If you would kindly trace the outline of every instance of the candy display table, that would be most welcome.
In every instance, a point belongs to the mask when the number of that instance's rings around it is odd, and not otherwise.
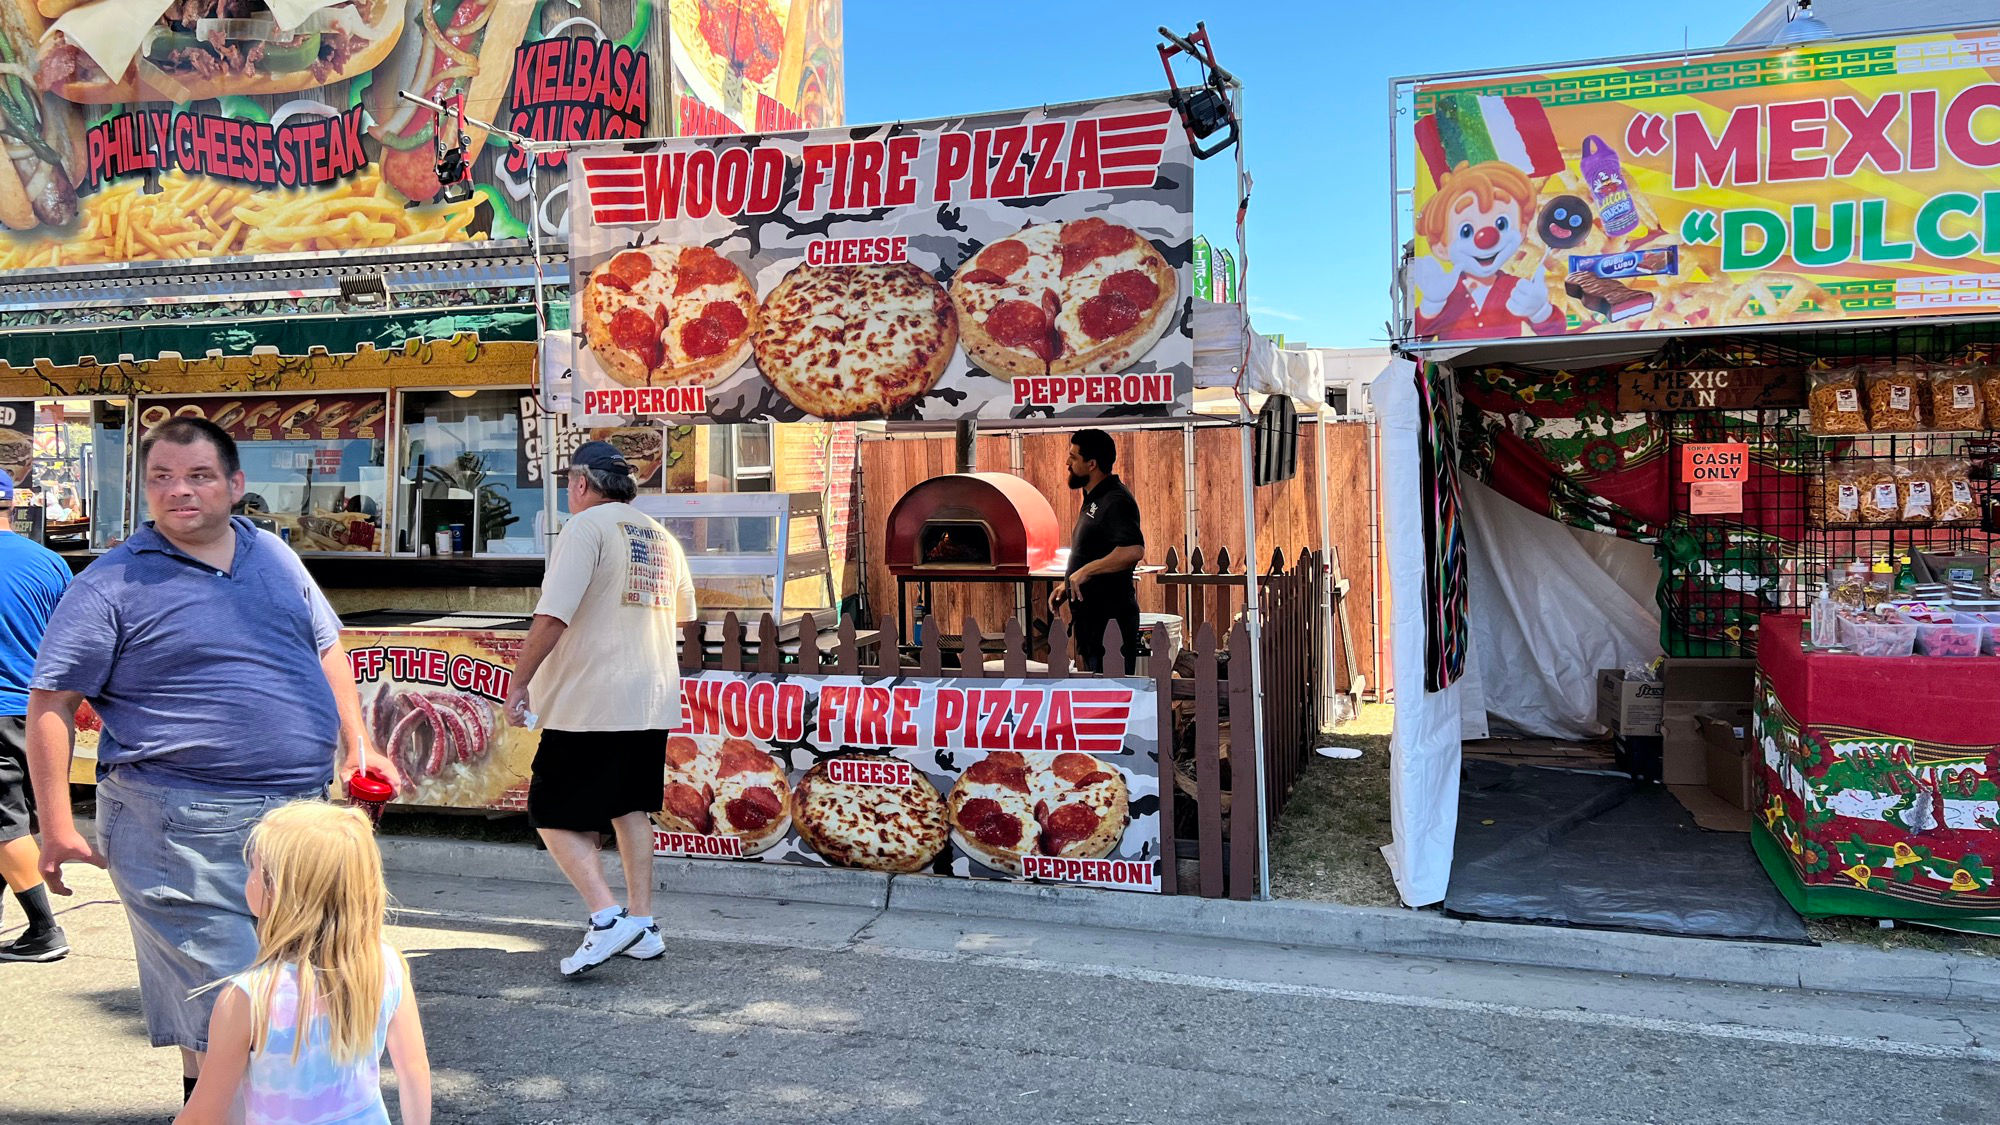
[[[1802,616],[1768,614],[1762,621],[1756,713],[1753,722],[1753,841],[1766,870],[1799,913],[1902,919],[1979,932],[2000,933],[2000,894],[1992,862],[2000,855],[2000,658],[1879,658],[1801,651]]]

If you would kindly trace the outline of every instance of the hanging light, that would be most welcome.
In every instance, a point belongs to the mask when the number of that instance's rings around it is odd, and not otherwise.
[[[1812,0],[1797,0],[1787,17],[1787,21],[1773,38],[1773,44],[1785,44],[1800,43],[1833,37],[1834,32],[1832,28],[1812,13]]]

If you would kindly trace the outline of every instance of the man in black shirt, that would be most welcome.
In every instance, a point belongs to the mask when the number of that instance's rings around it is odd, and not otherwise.
[[[1124,674],[1134,674],[1139,636],[1139,612],[1134,587],[1134,569],[1144,557],[1144,539],[1137,502],[1113,472],[1117,448],[1104,430],[1086,428],[1072,435],[1067,462],[1069,487],[1083,491],[1082,508],[1075,526],[1066,580],[1050,595],[1049,606],[1052,617],[1065,602],[1069,605],[1074,652],[1085,670],[1103,672],[1106,625],[1116,621],[1123,635]]]

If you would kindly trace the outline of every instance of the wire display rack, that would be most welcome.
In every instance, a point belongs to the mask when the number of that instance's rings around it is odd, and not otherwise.
[[[1822,584],[1857,558],[1871,565],[1880,558],[1897,567],[1906,555],[1915,562],[1969,556],[1990,559],[2000,524],[2000,434],[1978,432],[1869,434],[1844,437],[1817,436],[1808,432],[1806,411],[1788,409],[1668,415],[1670,465],[1675,466],[1671,520],[1660,544],[1663,647],[1669,657],[1755,657],[1758,617],[1769,612],[1806,612]],[[1698,442],[1741,442],[1750,448],[1750,467],[1742,513],[1700,514],[1691,511],[1690,488],[1678,477],[1683,445]],[[1859,488],[1885,481],[1895,487],[1896,518],[1846,523],[1828,517],[1827,506],[1839,503],[1840,485]],[[1927,479],[1940,494],[1931,501],[1939,513],[1948,501],[1960,512],[1955,520],[1903,519],[1910,479]],[[1932,467],[1959,462],[1971,501],[1945,493],[1959,473],[1925,472],[1898,477],[1897,468]]]
[[[1805,431],[1806,413],[1795,408],[1667,414],[1669,464],[1673,472],[1671,517],[1660,544],[1663,649],[1671,657],[1745,658],[1755,656],[1758,621],[1764,613],[1804,611],[1817,586],[1810,577],[1820,571],[1825,549],[1811,532],[1812,499],[1826,458],[1818,440]],[[1749,468],[1742,512],[1709,514],[1692,512],[1691,491],[1678,471],[1686,444],[1736,442],[1749,447]]]

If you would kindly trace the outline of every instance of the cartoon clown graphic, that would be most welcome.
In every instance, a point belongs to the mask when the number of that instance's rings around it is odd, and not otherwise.
[[[1542,264],[1525,280],[1504,268],[1523,251],[1536,210],[1537,193],[1524,171],[1503,161],[1461,163],[1441,177],[1437,189],[1417,217],[1416,230],[1429,244],[1430,255],[1412,262],[1412,279],[1420,294],[1414,328],[1419,335],[1441,338],[1478,338],[1529,334],[1552,335],[1566,332],[1567,318],[1551,301]]]

